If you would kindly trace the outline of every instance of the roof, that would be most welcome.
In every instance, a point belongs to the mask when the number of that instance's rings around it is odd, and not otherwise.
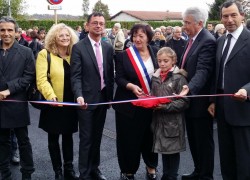
[[[131,16],[141,20],[144,21],[162,21],[170,19],[171,20],[178,20],[182,19],[182,13],[180,12],[176,12],[164,11],[166,12],[160,11],[132,11],[122,10],[110,18],[111,19],[116,18],[114,17],[121,15],[119,14],[124,13]]]

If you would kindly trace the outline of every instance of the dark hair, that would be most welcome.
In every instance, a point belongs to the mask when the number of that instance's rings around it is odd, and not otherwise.
[[[40,34],[47,31],[46,30],[44,27],[40,27],[38,31],[38,34]]]
[[[228,1],[227,1],[222,4],[220,8],[220,18],[222,16],[221,12],[222,14],[222,8],[227,8],[233,5],[234,4],[237,6],[239,13],[242,13],[240,14],[245,13],[243,7],[240,3],[236,1],[230,1],[232,0]]]
[[[17,23],[12,17],[6,16],[2,16],[4,17],[1,17],[0,21],[0,25],[2,23],[10,22],[8,23],[13,23],[15,28],[15,32],[18,32],[18,28],[19,28]]]
[[[30,33],[30,37],[33,39],[38,38],[38,35],[36,31],[31,31]]]
[[[250,31],[250,19],[247,19],[246,24],[247,29],[249,29]]]
[[[100,12],[94,12],[88,16],[87,21],[89,23],[92,17],[100,16],[99,17],[101,16],[104,17],[104,15]]]
[[[133,42],[133,35],[139,31],[137,30],[142,30],[147,36],[148,40],[148,43],[151,42],[154,34],[150,26],[149,25],[141,24],[135,24],[130,31],[130,32],[131,37],[130,38],[131,42]]]

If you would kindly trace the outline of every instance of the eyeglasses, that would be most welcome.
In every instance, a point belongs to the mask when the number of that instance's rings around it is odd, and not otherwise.
[[[96,26],[100,25],[102,27],[106,24],[103,22],[94,21],[94,22],[89,23],[94,26]]]

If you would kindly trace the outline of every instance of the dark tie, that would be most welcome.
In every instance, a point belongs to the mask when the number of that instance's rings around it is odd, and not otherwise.
[[[183,66],[184,67],[187,55],[192,45],[193,41],[193,39],[190,39],[188,43],[188,46],[184,54],[182,61],[181,67],[183,70]]]
[[[96,57],[97,62],[100,74],[101,80],[101,89],[103,89],[105,85],[104,85],[103,70],[103,66],[101,53],[99,45],[99,43],[95,43]]]
[[[218,89],[224,89],[223,82],[224,78],[223,73],[224,75],[224,65],[226,60],[227,54],[228,56],[228,52],[230,45],[232,36],[233,35],[229,34],[227,36],[227,43],[223,52],[220,63],[219,75],[218,80]]]

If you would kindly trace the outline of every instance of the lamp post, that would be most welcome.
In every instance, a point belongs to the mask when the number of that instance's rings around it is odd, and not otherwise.
[[[11,17],[11,0],[8,0],[8,16]]]

